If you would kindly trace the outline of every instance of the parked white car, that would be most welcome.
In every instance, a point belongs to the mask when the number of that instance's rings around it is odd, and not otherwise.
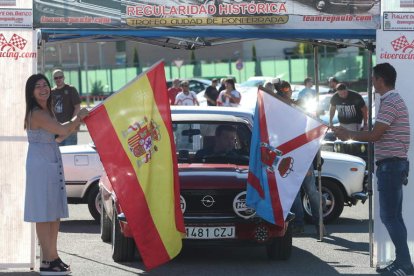
[[[92,216],[96,221],[100,221],[100,205],[101,203],[99,191],[99,180],[103,172],[103,167],[99,157],[92,144],[88,145],[62,146],[60,149],[62,156],[67,194],[69,203],[87,203],[90,212]]]
[[[324,210],[324,217],[327,222],[331,221],[339,217],[343,210],[344,206],[351,206],[356,204],[360,200],[365,201],[366,197],[365,176],[366,164],[361,158],[345,154],[321,151],[324,162],[322,169],[322,185],[323,195],[326,199],[326,206]],[[100,195],[98,192],[98,184],[103,168],[97,153],[92,145],[78,145],[61,147],[68,196],[72,202],[76,199],[80,202],[87,202],[92,215],[96,220],[100,220]],[[251,110],[240,108],[232,108],[218,107],[214,108],[202,107],[191,107],[173,106],[172,109],[173,118],[180,118],[181,113],[186,119],[193,118],[196,122],[198,117],[204,114],[210,115],[211,120],[219,115],[226,115],[230,118],[235,116],[243,119],[251,131],[253,119],[253,114]],[[309,206],[306,197],[304,197],[304,203],[305,213],[309,219],[310,213]]]

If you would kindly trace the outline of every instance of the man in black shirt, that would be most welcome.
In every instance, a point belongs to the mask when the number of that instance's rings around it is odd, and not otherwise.
[[[204,96],[207,100],[207,105],[210,106],[215,106],[217,105],[216,101],[219,94],[219,93],[216,87],[217,87],[218,79],[213,78],[212,81],[211,85],[206,88]]]
[[[358,131],[362,128],[367,128],[367,108],[364,101],[362,97],[359,93],[348,90],[345,84],[341,83],[337,85],[336,90],[337,91],[332,97],[330,101],[330,118],[329,122],[331,127],[334,125],[332,121],[336,110],[338,113],[338,120],[341,126],[349,130]],[[362,121],[363,125],[361,126]]]

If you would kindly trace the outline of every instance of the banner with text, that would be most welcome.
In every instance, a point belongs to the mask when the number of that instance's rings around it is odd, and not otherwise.
[[[377,45],[376,49],[377,63],[382,63],[387,62],[394,66],[397,72],[397,76],[396,89],[404,99],[408,107],[411,126],[411,135],[410,148],[412,149],[414,145],[413,125],[414,119],[414,109],[412,104],[414,101],[414,95],[412,92],[412,86],[411,82],[412,74],[412,67],[414,60],[414,32],[407,32],[387,31],[377,30]],[[379,265],[383,265],[395,259],[395,250],[390,239],[387,231],[381,221],[379,212],[378,191],[374,188],[375,209],[374,216],[374,262]],[[408,150],[408,157],[410,164],[409,184],[403,187],[404,196],[403,207],[403,214],[404,220],[408,233],[408,242],[411,256],[413,262],[414,252],[414,220],[411,219],[411,211],[414,207],[414,203],[409,196],[414,194],[414,169],[413,165],[414,155],[414,150]]]
[[[218,28],[223,29],[236,27],[243,29],[270,28],[287,29],[375,29],[380,27],[380,9],[378,0],[366,0],[344,5],[336,5],[329,1],[297,1],[289,0],[278,2],[265,0],[258,1],[250,0],[224,1],[220,0],[200,1],[192,0],[182,1],[176,0],[144,1],[134,1],[92,0],[74,1],[52,0],[34,0],[34,28],[106,28],[110,27],[133,28],[184,28],[188,29],[195,28]]]
[[[0,113],[0,188],[0,243],[1,247],[0,262],[0,268],[27,267],[34,268],[35,254],[35,245],[34,224],[23,222],[25,184],[25,166],[27,147],[27,137],[23,127],[25,112],[25,84],[28,77],[37,71],[37,45],[36,32],[32,30],[10,29],[0,29],[0,67],[3,71],[0,75],[1,90]]]

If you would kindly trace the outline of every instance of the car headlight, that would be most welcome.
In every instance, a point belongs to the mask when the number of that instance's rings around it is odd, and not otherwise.
[[[186,202],[183,196],[181,194],[180,196],[180,206],[182,213],[184,213],[186,209]]]
[[[256,214],[256,211],[254,209],[246,207],[246,191],[243,191],[236,195],[233,202],[233,208],[236,214],[240,217],[245,218],[243,219],[248,219],[252,217]]]

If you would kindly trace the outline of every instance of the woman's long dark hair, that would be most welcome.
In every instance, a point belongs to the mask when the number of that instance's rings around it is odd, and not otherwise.
[[[26,109],[24,123],[24,129],[28,128],[27,127],[27,124],[29,117],[30,112],[36,107],[40,108],[41,110],[41,107],[36,100],[34,96],[34,94],[35,86],[38,80],[44,79],[49,87],[50,89],[50,83],[48,79],[42,74],[33,74],[33,75],[29,77],[26,83],[25,90]],[[53,115],[52,104],[52,98],[50,95],[47,101],[47,108],[50,114]]]

